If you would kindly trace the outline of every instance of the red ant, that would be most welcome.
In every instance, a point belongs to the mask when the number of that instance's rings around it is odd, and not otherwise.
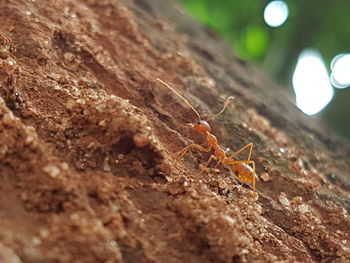
[[[214,154],[210,156],[204,167],[202,168],[200,173],[206,170],[206,169],[212,160],[217,160],[216,167],[221,163],[222,164],[232,165],[233,170],[241,182],[252,184],[254,192],[256,188],[255,185],[258,180],[255,170],[255,163],[250,159],[252,153],[253,147],[252,143],[247,144],[239,150],[229,156],[226,156],[226,151],[221,148],[218,143],[217,138],[211,133],[211,128],[207,121],[202,120],[199,114],[191,104],[187,100],[168,84],[162,80],[158,78],[155,79],[168,88],[179,97],[194,111],[198,118],[198,123],[189,125],[198,133],[206,136],[207,148],[202,147],[201,145],[195,144],[191,144],[187,146],[177,153],[181,161],[184,156],[189,149],[194,148],[203,152],[210,152],[213,148]],[[232,159],[247,148],[249,148],[249,152],[247,160],[241,161]],[[213,119],[223,113],[230,100],[235,98],[231,96],[227,98],[221,111],[209,118],[208,121]],[[249,165],[250,163],[252,167]]]

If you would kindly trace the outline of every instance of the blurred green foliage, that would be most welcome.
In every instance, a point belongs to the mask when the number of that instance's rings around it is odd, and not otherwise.
[[[242,58],[249,59],[261,60],[266,53],[269,39],[268,32],[262,20],[262,10],[265,4],[261,1],[252,0],[238,1],[220,0],[216,1],[210,0],[184,0],[182,1],[189,12],[203,23],[219,33],[229,42],[235,47],[235,50]],[[257,41],[253,47],[252,48],[253,41]]]
[[[285,87],[289,87],[290,93],[292,94],[291,78],[300,52],[306,48],[312,47],[318,49],[322,55],[329,72],[330,61],[339,53],[350,52],[350,1],[344,0],[307,0],[299,1],[285,0],[289,8],[289,16],[287,20],[281,27],[271,28],[265,24],[263,16],[264,8],[270,1],[262,0],[181,0],[183,4],[190,14],[218,33],[233,46],[234,51],[240,58],[252,61],[260,66]],[[323,118],[341,134],[350,138],[350,88],[343,90],[335,90],[335,95],[333,101],[319,114]]]

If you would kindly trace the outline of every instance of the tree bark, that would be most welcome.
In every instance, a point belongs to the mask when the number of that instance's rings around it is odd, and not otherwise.
[[[304,116],[281,90],[259,70],[239,59],[217,35],[187,16],[177,1],[155,0],[114,1],[110,0],[66,1],[0,1],[0,167],[0,262],[318,262],[346,262],[350,260],[350,201],[350,147],[315,119]],[[203,174],[198,171],[212,154],[192,149],[183,160],[176,160],[176,152],[194,142],[206,147],[205,136],[194,132],[186,123],[198,121],[195,113],[175,94],[155,79],[163,79],[189,101],[204,120],[220,110],[227,96],[235,97],[222,115],[209,123],[221,147],[235,151],[252,141],[254,145],[252,159],[256,164],[256,172],[260,179],[254,192],[251,185],[240,182],[230,167],[211,165]],[[242,160],[248,157],[243,153],[237,159]]]

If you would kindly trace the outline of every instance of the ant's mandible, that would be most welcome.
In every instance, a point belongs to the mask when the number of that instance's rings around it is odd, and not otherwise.
[[[194,148],[203,152],[209,152],[213,149],[214,153],[208,160],[204,166],[201,170],[201,173],[206,170],[206,169],[212,160],[216,160],[217,162],[215,166],[216,168],[220,163],[223,164],[232,165],[233,170],[241,182],[252,184],[254,192],[256,188],[255,183],[259,180],[256,174],[255,169],[255,164],[251,157],[253,148],[253,144],[251,142],[229,156],[226,156],[226,152],[219,145],[217,139],[211,132],[211,128],[208,122],[204,120],[202,120],[199,114],[187,99],[186,99],[168,84],[162,80],[158,78],[155,79],[158,81],[168,88],[179,97],[194,111],[198,118],[198,122],[195,124],[191,124],[191,127],[198,133],[206,136],[207,146],[206,148],[200,145],[196,144],[191,144],[187,146],[177,153],[177,154],[181,160],[189,149]],[[233,158],[243,151],[249,148],[249,152],[247,160],[234,160]],[[214,115],[207,120],[211,120],[223,113],[230,100],[234,98],[231,96],[227,98],[221,111]]]

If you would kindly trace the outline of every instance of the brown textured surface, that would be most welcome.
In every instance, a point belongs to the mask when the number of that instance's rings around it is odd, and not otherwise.
[[[98,0],[80,1],[0,1],[0,262],[320,262],[350,262],[349,180],[350,148],[318,124],[303,117],[286,97],[258,72],[235,57],[221,41],[185,16],[177,4],[169,1],[102,1]],[[157,76],[164,79],[188,98],[203,116],[219,110],[226,96],[233,95],[237,98],[219,119],[212,122],[213,132],[223,146],[237,149],[251,141],[256,146],[253,155],[261,179],[257,186],[259,197],[247,186],[242,186],[231,172],[222,166],[199,175],[198,168],[209,156],[195,151],[187,155],[185,160],[176,162],[173,154],[192,141],[203,144],[203,139],[184,125],[195,120],[194,114],[176,97],[154,80]]]

